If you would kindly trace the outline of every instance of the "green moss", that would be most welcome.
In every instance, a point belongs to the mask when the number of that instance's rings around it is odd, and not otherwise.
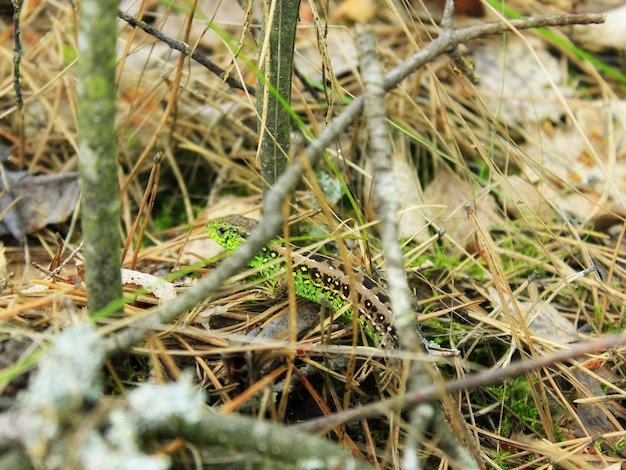
[[[626,448],[626,438],[624,439],[622,439],[616,443],[613,447],[613,449],[616,454],[620,454],[619,453]]]
[[[159,231],[163,231],[174,227],[186,225],[188,222],[183,201],[177,197],[171,197],[166,199],[162,205],[155,209],[155,213],[153,216],[153,221],[155,229]],[[198,215],[201,211],[203,207],[196,205],[192,205],[192,211],[194,216]]]
[[[542,425],[536,403],[534,402],[530,387],[525,376],[506,381],[503,385],[486,387],[486,390],[495,396],[509,412],[502,414],[502,419],[500,424],[501,434],[508,437],[518,422],[541,434]]]
[[[513,455],[513,453],[509,451],[498,451],[500,452],[495,452],[492,454],[492,458],[497,461]],[[514,467],[506,465],[499,464],[499,468],[503,470],[511,468],[515,468]]]

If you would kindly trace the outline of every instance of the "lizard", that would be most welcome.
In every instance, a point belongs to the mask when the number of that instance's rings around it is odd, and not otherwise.
[[[320,254],[301,250],[293,245],[289,251],[293,264],[293,271],[295,291],[296,295],[320,304],[328,303],[336,311],[346,308],[346,313],[342,316],[347,320],[352,320],[354,312],[350,302],[352,285],[356,288],[358,319],[366,334],[376,346],[382,349],[395,349],[397,345],[397,337],[388,295],[377,282],[368,276],[354,269],[349,273],[344,263],[337,259]],[[206,231],[211,238],[228,251],[234,251],[244,242],[251,231],[258,222],[253,219],[238,215],[231,215],[210,220],[206,224]],[[285,270],[285,263],[271,263],[271,261],[287,256],[288,250],[276,240],[267,245],[248,262],[249,267],[259,268],[262,276],[271,278]]]
[[[351,286],[355,286],[358,303],[356,307],[358,319],[368,337],[373,340],[374,344],[384,350],[397,349],[398,340],[389,298],[380,285],[368,276],[354,269],[349,273],[344,263],[337,259],[316,253],[305,251],[295,246],[288,250],[278,241],[273,241],[267,245],[247,263],[250,267],[259,269],[261,275],[269,278],[281,274],[285,267],[285,263],[278,261],[288,255],[292,257],[295,293],[299,296],[320,304],[328,302],[336,312],[347,307],[345,318],[350,321],[354,315],[350,299]],[[258,221],[238,215],[231,215],[207,221],[205,228],[209,236],[228,251],[234,251],[243,244]],[[458,407],[449,405],[454,403],[444,399],[443,404],[449,416],[454,416],[457,423],[462,421]],[[438,406],[432,421],[448,426],[448,419]],[[391,358],[391,381],[398,370],[398,359]],[[427,355],[431,351],[424,341],[422,348]],[[465,427],[461,427],[460,431],[465,434]],[[471,436],[467,436],[467,442],[471,442]],[[451,430],[446,432],[452,434]]]

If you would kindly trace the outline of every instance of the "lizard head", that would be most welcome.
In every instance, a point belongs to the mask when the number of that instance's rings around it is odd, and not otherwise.
[[[224,248],[230,251],[237,249],[246,239],[252,229],[257,223],[257,221],[238,215],[232,215],[209,220],[206,225],[206,230],[209,236]]]

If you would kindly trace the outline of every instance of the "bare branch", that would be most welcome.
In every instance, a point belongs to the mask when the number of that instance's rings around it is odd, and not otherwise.
[[[185,42],[174,39],[146,23],[125,12],[118,10],[117,15],[119,18],[127,22],[131,26],[139,28],[148,34],[167,44],[169,47],[186,55],[208,69],[229,85],[234,88],[243,90],[252,95],[256,95],[256,90],[254,86],[245,84],[233,77],[226,71],[213,62],[205,55],[200,53],[196,50],[191,48]]]
[[[375,416],[385,415],[389,413],[410,408],[420,403],[439,397],[442,393],[451,394],[461,391],[500,382],[506,379],[520,376],[555,364],[562,363],[579,357],[604,351],[617,347],[626,343],[626,333],[622,333],[603,337],[584,343],[573,345],[570,348],[540,357],[527,360],[519,360],[503,368],[491,369],[471,375],[462,379],[452,380],[442,384],[431,385],[420,390],[411,392],[401,396],[370,404],[322,418],[314,420],[294,426],[295,430],[319,432],[333,428],[347,422],[354,421]]]

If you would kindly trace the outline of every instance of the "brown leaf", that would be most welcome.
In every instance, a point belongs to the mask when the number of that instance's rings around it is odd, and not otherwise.
[[[0,221],[0,235],[10,233],[14,238],[21,240],[25,234],[35,232],[48,224],[64,222],[75,209],[79,195],[78,177],[77,173],[65,173],[42,175],[32,175],[27,172],[14,172],[6,171],[10,192],[5,192],[0,180],[0,213],[5,212],[3,217]]]

